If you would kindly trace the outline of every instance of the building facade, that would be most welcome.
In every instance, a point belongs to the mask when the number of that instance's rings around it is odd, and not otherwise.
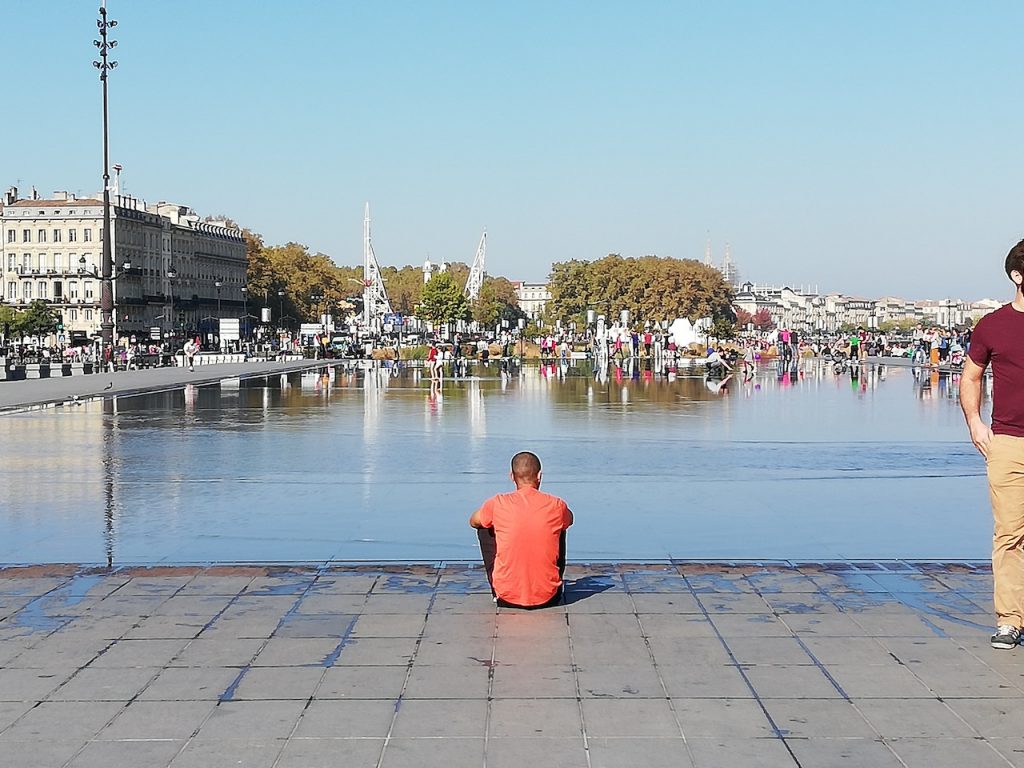
[[[111,205],[115,337],[162,338],[170,334],[216,333],[219,318],[242,318],[246,305],[247,244],[241,231],[222,222],[203,222],[189,207],[161,202],[151,206],[131,196],[113,195]],[[3,302],[20,309],[38,298],[48,302],[64,324],[61,341],[77,343],[94,339],[100,332],[100,280],[104,234],[102,199],[78,198],[68,192],[56,192],[51,199],[19,198],[15,188],[7,191],[0,212],[0,255]]]
[[[552,298],[547,283],[531,283],[518,281],[514,283],[519,308],[525,313],[528,318],[535,320],[541,317],[547,302]]]

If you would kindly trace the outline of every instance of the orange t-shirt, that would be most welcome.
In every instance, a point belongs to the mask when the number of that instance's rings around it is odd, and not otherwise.
[[[570,513],[564,500],[527,486],[510,493],[497,495],[486,501],[477,514],[479,522],[485,527],[494,529],[497,550],[493,575],[493,586],[499,598],[515,605],[528,606],[540,605],[551,599],[562,584],[558,570],[559,544],[560,534],[570,526]]]

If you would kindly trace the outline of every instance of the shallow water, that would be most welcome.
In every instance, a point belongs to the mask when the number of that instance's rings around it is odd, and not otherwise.
[[[568,546],[573,560],[925,558],[980,559],[990,555],[991,529],[983,462],[970,444],[956,400],[957,377],[917,374],[909,368],[865,369],[857,378],[808,360],[793,377],[766,366],[751,382],[732,380],[716,395],[696,371],[671,381],[638,368],[596,379],[587,368],[530,368],[506,378],[493,366],[466,380],[446,380],[438,392],[416,370],[293,374],[0,416],[0,562],[175,563],[216,561],[437,560],[472,559],[478,553],[466,518],[488,495],[509,489],[508,460],[519,449],[535,450],[544,461],[544,490],[563,496],[577,515]]]

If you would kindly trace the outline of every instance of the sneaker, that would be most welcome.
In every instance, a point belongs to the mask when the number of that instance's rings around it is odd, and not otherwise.
[[[991,646],[996,649],[1012,649],[1017,646],[1020,641],[1021,635],[1021,630],[1015,626],[1009,625],[999,625],[995,633],[991,638]]]

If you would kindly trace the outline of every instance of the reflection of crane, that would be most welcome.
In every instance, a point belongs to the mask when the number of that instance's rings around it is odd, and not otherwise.
[[[474,301],[478,298],[479,292],[482,286],[485,274],[486,242],[486,231],[484,231],[481,238],[473,263],[468,276],[465,288],[465,292],[470,301]]]
[[[375,329],[379,327],[382,315],[392,313],[392,309],[374,253],[371,240],[369,204],[366,202],[364,220],[364,277],[363,281],[364,325],[367,329]]]

